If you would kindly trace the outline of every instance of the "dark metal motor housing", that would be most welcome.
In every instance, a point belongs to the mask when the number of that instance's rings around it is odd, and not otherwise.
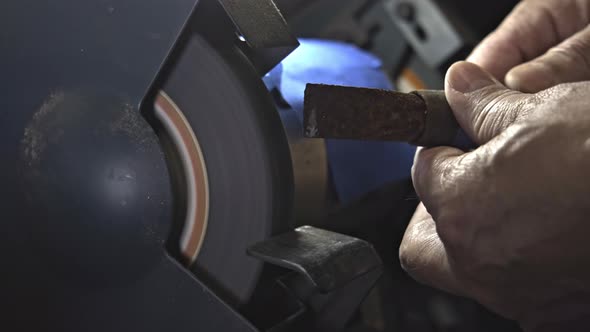
[[[16,327],[20,330],[81,331],[131,331],[194,330],[194,326],[214,326],[221,330],[247,331],[253,328],[167,253],[165,245],[169,237],[174,206],[173,188],[162,147],[155,132],[140,111],[140,106],[198,1],[194,0],[146,1],[132,0],[109,3],[100,0],[47,2],[11,0],[1,2],[0,40],[3,44],[0,109],[0,256],[3,266],[0,276],[3,309],[0,316],[4,328]]]

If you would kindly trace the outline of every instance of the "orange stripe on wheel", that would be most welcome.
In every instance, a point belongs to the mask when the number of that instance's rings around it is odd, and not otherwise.
[[[182,112],[165,92],[160,91],[156,99],[155,106],[156,116],[162,123],[170,135],[180,154],[187,184],[187,208],[185,224],[180,241],[181,254],[191,263],[195,261],[202,246],[207,226],[209,211],[209,192],[207,174],[204,158],[197,139],[190,125]]]

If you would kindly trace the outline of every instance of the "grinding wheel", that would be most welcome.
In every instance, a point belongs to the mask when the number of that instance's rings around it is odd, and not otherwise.
[[[156,98],[154,114],[161,127],[159,131],[168,158],[168,165],[176,184],[175,196],[178,202],[175,213],[179,231],[171,246],[177,246],[180,255],[197,276],[208,281],[220,292],[241,303],[247,300],[256,284],[262,264],[246,255],[247,247],[288,227],[291,212],[293,181],[289,148],[280,118],[259,76],[244,54],[235,46],[215,50],[204,38],[197,35],[187,42]]]

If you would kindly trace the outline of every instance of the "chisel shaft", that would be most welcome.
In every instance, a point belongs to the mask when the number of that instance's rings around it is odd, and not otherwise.
[[[315,137],[339,139],[394,141],[406,142],[418,146],[449,146],[464,147],[472,144],[466,141],[465,136],[457,122],[445,96],[444,91],[427,90],[404,93],[385,90],[316,84],[308,84],[305,92],[304,115],[304,125],[306,137]]]

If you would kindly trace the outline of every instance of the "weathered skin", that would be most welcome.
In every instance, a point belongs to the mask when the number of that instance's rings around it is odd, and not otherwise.
[[[413,173],[416,190],[423,203],[418,209],[410,223],[400,250],[400,258],[405,269],[419,281],[461,295],[473,298],[499,314],[517,320],[526,331],[587,331],[590,327],[590,221],[590,186],[587,181],[590,170],[590,82],[583,82],[590,79],[590,0],[531,0],[522,2],[500,27],[479,46],[469,60],[481,66],[464,62],[454,65],[447,74],[446,83],[447,98],[461,126],[481,147],[469,153],[448,147],[422,149],[417,153]]]

